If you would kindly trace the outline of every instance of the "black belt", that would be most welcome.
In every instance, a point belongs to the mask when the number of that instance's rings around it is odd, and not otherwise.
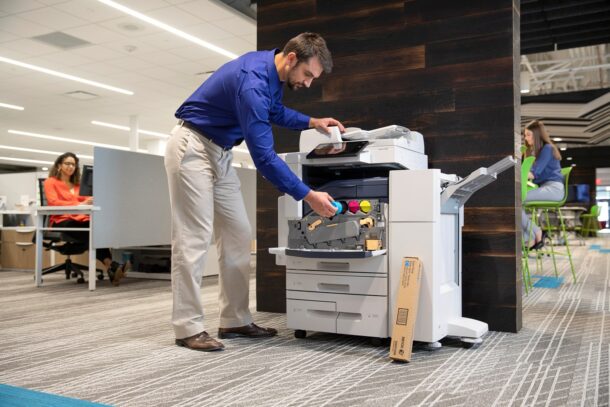
[[[209,136],[192,124],[188,122],[181,119],[179,120],[182,122],[181,126],[187,128],[192,131],[193,131],[207,139],[225,151],[229,151],[233,147],[225,147],[220,145]]]

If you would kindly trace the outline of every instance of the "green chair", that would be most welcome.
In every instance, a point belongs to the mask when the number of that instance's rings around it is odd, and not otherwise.
[[[589,213],[581,215],[582,226],[581,229],[581,236],[588,236],[589,234],[593,237],[597,237],[597,232],[599,229],[599,225],[598,218],[602,209],[597,205],[593,205],[591,208]]]
[[[538,210],[544,211],[546,223],[546,229],[551,230],[551,225],[548,213],[552,210],[557,212],[560,222],[560,226],[561,234],[565,243],[567,253],[563,253],[555,251],[552,235],[549,235],[550,240],[550,251],[556,276],[558,275],[555,254],[568,255],[572,275],[573,277],[573,281],[576,282],[576,276],[570,249],[563,215],[561,211],[561,207],[564,206],[568,193],[568,183],[572,167],[561,168],[561,172],[564,178],[564,195],[562,201],[529,201],[524,203],[524,207],[531,210],[532,218],[532,222],[536,223],[536,214]]]
[[[528,185],[528,175],[535,160],[535,157],[531,156],[523,159],[521,167],[521,189],[522,205],[525,205],[525,200],[528,190],[532,189]],[[522,277],[527,295],[532,287],[529,265],[529,246],[522,237]],[[538,269],[538,255],[535,261]],[[529,241],[531,241],[532,237],[530,233]]]

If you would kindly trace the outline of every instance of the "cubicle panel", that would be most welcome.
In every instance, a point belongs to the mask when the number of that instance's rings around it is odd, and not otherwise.
[[[120,150],[94,147],[94,178],[93,187],[94,205],[100,207],[100,211],[95,212],[93,228],[94,238],[94,246],[98,248],[107,247],[114,248],[134,246],[165,245],[170,244],[171,234],[171,221],[169,195],[166,175],[162,156]]]

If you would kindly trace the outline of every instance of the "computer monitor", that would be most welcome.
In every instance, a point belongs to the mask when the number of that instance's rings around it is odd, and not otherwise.
[[[79,194],[81,196],[93,196],[93,166],[89,165],[83,165],[83,168],[81,178]]]

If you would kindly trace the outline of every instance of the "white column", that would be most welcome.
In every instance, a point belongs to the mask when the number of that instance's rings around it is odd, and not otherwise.
[[[146,143],[146,148],[148,152],[148,153],[153,154],[164,156],[166,147],[167,141],[162,139],[157,139],[159,140],[152,140]]]
[[[138,151],[139,145],[139,135],[138,130],[139,132],[138,115],[130,115],[130,130],[129,143],[129,147],[131,151]]]

